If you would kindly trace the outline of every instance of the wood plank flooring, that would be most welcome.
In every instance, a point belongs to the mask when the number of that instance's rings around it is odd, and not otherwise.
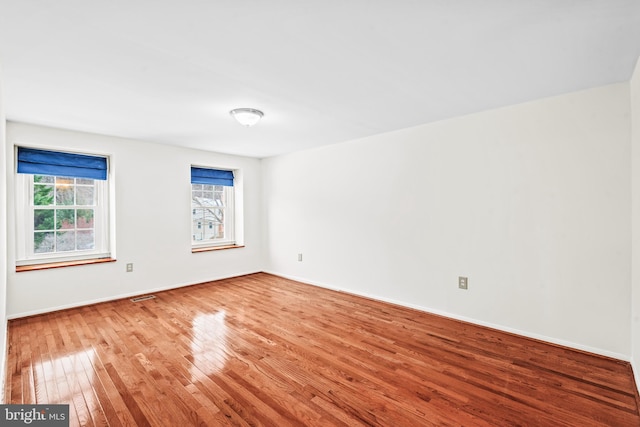
[[[137,303],[122,300],[10,321],[8,368],[5,391],[7,403],[70,403],[71,425],[152,426],[360,426],[640,426],[636,392],[629,364],[572,350],[380,302],[322,289],[262,273],[156,293],[156,298]]]

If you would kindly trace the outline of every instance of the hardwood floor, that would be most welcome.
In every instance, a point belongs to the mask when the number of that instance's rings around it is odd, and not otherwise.
[[[157,293],[156,298],[140,302],[122,300],[10,321],[8,368],[5,395],[9,403],[70,403],[71,425],[154,426],[226,425],[313,426],[460,426],[640,426],[636,392],[629,364],[572,350],[380,302],[330,291],[262,273]]]

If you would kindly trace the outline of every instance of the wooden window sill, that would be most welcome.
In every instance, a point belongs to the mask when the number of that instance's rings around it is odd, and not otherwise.
[[[192,248],[192,253],[196,253],[214,251],[239,248],[243,248],[246,246],[242,245],[226,245],[224,246],[214,246],[206,247]]]
[[[78,260],[70,261],[56,262],[46,263],[27,265],[16,266],[16,272],[20,272],[42,270],[74,266],[95,264],[111,262],[115,262],[117,260],[112,258],[98,258],[94,259]]]

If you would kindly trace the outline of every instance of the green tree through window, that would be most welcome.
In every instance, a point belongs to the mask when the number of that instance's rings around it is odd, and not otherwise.
[[[34,175],[33,180],[34,229],[33,241],[35,253],[63,252],[94,249],[95,245],[94,219],[95,215],[95,184],[93,179],[87,179]]]

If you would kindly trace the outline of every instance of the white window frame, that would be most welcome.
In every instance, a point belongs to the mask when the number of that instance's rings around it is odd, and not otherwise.
[[[37,207],[33,205],[34,174],[15,173],[16,201],[16,238],[17,247],[16,266],[33,265],[48,263],[105,258],[110,258],[109,203],[109,180],[94,180],[95,186],[94,229],[95,247],[91,250],[82,250],[46,253],[34,253],[33,241],[34,231],[34,211]],[[68,208],[83,208],[83,206],[72,205]]]
[[[237,196],[237,183],[232,186],[224,186],[226,204],[224,207],[224,225],[225,235],[223,239],[211,240],[193,240],[193,219],[192,215],[189,216],[190,220],[190,225],[191,243],[192,249],[208,248],[212,248],[224,246],[232,246],[237,245],[237,235],[236,224],[237,206],[236,202]],[[206,184],[191,184],[190,190],[191,190],[189,211],[191,214],[193,207],[192,203],[193,191],[193,185],[208,185]],[[215,170],[220,168],[211,168]]]

